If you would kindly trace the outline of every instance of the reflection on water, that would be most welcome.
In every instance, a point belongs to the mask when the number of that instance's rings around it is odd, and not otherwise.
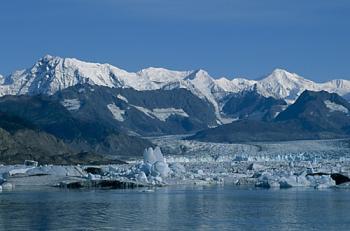
[[[326,229],[347,230],[350,224],[350,219],[348,214],[350,210],[350,191],[333,189],[320,191],[310,189],[270,190],[239,188],[227,186],[221,187],[214,186],[210,187],[168,187],[156,189],[155,192],[144,192],[140,189],[132,190],[90,190],[82,191],[53,189],[21,190],[0,193],[0,230],[55,230],[59,229],[74,230],[114,230],[118,229],[137,230],[162,230],[166,229],[171,230],[207,230],[215,229],[220,230],[255,229],[280,230],[313,230]]]

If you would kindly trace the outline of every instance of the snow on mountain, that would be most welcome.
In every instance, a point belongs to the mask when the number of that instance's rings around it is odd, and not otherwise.
[[[259,82],[254,80],[249,80],[242,78],[237,78],[230,80],[224,77],[223,77],[216,80],[215,79],[216,84],[226,91],[228,92],[237,93],[242,91],[247,90],[252,87]]]
[[[124,122],[124,117],[123,117],[125,113],[125,110],[121,110],[117,105],[113,104],[108,104],[107,107],[110,111],[112,114],[114,118],[115,119],[122,122],[123,120]]]
[[[194,88],[198,93],[196,94],[202,96],[206,98],[214,107],[217,117],[221,122],[222,120],[220,113],[219,105],[218,100],[224,96],[226,91],[219,86],[216,82],[206,71],[202,70],[198,70],[188,75],[185,79],[185,81],[188,81]]]
[[[0,76],[0,96],[5,95],[32,94],[53,94],[58,91],[79,84],[88,83],[94,85],[113,87],[132,88],[140,91],[160,89],[167,90],[177,88],[183,88],[187,89],[200,98],[205,99],[214,106],[218,120],[223,121],[220,111],[222,100],[226,95],[256,88],[259,93],[266,97],[271,96],[275,98],[280,98],[292,102],[305,90],[311,90],[315,91],[324,90],[331,92],[335,92],[341,95],[345,95],[350,93],[350,80],[334,80],[324,83],[317,83],[281,69],[274,70],[270,75],[263,79],[258,81],[241,78],[230,80],[226,78],[214,79],[205,70],[187,71],[174,71],[162,68],[151,67],[135,72],[128,72],[108,64],[104,64],[84,62],[73,58],[63,58],[46,55],[30,68],[25,70],[17,71],[10,75],[5,77]]]
[[[236,93],[245,90],[247,90],[253,87],[256,87],[259,93],[266,97],[271,96],[275,98],[284,99],[288,102],[293,102],[302,92],[306,90],[319,91],[324,90],[333,93],[337,93],[342,96],[348,94],[350,91],[350,80],[343,80],[341,79],[333,80],[323,83],[316,83],[310,80],[304,78],[294,73],[291,73],[285,70],[281,69],[275,69],[271,74],[264,78],[258,81],[250,80],[239,78],[231,80],[224,78],[218,79],[216,80],[217,84],[227,91]]]
[[[60,103],[62,104],[62,105],[67,108],[67,110],[73,111],[78,110],[79,110],[79,109],[81,105],[79,100],[77,99],[66,99]]]
[[[137,75],[141,76],[144,78],[154,82],[164,83],[168,83],[174,81],[178,81],[184,78],[190,74],[191,74],[191,71],[174,71],[162,68],[148,67],[150,68],[142,69],[141,71],[137,72]]]
[[[329,100],[325,100],[324,102],[327,108],[332,112],[337,111],[342,112],[346,114],[349,113],[349,110],[345,107],[342,105],[332,102]]]
[[[275,69],[270,75],[263,79],[259,81],[259,89],[262,94],[266,96],[271,96],[275,98],[282,98],[288,100],[294,101],[303,91],[308,90],[318,90],[317,84],[310,80],[305,79],[302,77],[294,73],[291,73],[281,69]]]
[[[319,85],[320,89],[331,92],[334,92],[342,96],[343,96],[350,93],[349,88],[350,90],[350,80],[336,79],[337,80],[333,80],[320,84]]]
[[[169,117],[173,115],[177,115],[183,117],[189,117],[189,116],[183,109],[169,108],[159,108],[149,109],[142,107],[134,105],[130,105],[133,107],[142,112],[146,115],[152,118],[156,118],[160,120],[161,121],[165,122]]]

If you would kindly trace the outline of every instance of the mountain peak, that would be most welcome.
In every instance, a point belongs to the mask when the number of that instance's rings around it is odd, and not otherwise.
[[[56,58],[60,58],[60,57],[49,55],[51,54],[47,54],[41,58],[43,59],[41,60],[50,60]]]
[[[285,73],[292,74],[290,72],[285,69],[280,68],[276,68],[271,72],[274,73]]]
[[[276,68],[269,76],[264,79],[266,79],[271,78],[281,80],[294,80],[292,81],[304,80],[304,78],[300,76],[295,73],[292,73],[286,70],[278,68]]]
[[[41,63],[49,63],[53,61],[57,61],[55,62],[60,61],[65,59],[58,56],[54,56],[49,54],[46,54],[46,55],[39,59],[36,64]]]
[[[281,98],[289,100],[292,102],[306,89],[313,90],[325,90],[343,95],[350,93],[350,81],[346,80],[335,80],[320,84],[315,83],[287,70],[281,68],[277,68],[268,76],[260,80],[251,80],[240,78],[230,80],[225,78],[215,79],[210,76],[207,71],[200,69],[193,71],[176,71],[158,67],[151,67],[143,69],[137,72],[129,72],[109,64],[103,64],[83,61],[73,58],[64,58],[47,54],[40,59],[31,67],[25,70],[15,72],[8,76],[0,78],[0,95],[13,94],[52,94],[58,91],[74,85],[88,83],[94,85],[99,85],[109,87],[133,88],[140,91],[147,90],[181,88],[185,88],[202,98],[205,97],[211,102],[220,101],[222,97],[228,94],[243,91],[255,87],[261,95],[268,97]]]

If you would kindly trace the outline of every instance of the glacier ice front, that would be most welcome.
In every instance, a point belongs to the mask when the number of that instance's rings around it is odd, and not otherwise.
[[[160,147],[150,147],[145,149],[141,158],[128,164],[114,165],[88,166],[56,166],[52,165],[38,166],[15,165],[5,166],[0,166],[0,183],[2,190],[8,190],[17,185],[63,185],[85,185],[89,186],[102,185],[125,185],[158,186],[184,184],[195,184],[199,185],[208,184],[233,184],[239,186],[245,186],[271,188],[312,187],[317,189],[335,187],[350,187],[350,160],[344,151],[344,155],[334,155],[330,152],[334,158],[325,158],[321,155],[307,151],[299,155],[289,153],[285,154],[281,152],[259,155],[254,154],[254,150],[244,146],[239,146],[239,149],[231,153],[227,152],[218,152],[215,145],[215,153],[206,153],[199,151],[194,155],[164,155]],[[323,155],[326,150],[322,149]],[[295,148],[295,142],[292,147]]]

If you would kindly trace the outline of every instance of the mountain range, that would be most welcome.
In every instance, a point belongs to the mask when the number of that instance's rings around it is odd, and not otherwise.
[[[290,103],[294,102],[299,95],[305,90],[319,91],[323,90],[343,96],[349,97],[350,91],[350,80],[337,79],[322,83],[317,83],[290,72],[280,69],[276,69],[268,76],[258,81],[239,78],[230,80],[226,78],[214,79],[205,70],[185,71],[174,71],[161,68],[156,68],[152,67],[135,72],[129,72],[108,64],[104,64],[84,62],[73,58],[63,58],[46,55],[35,63],[32,67],[24,70],[17,71],[5,77],[0,77],[0,95],[13,95],[26,94],[30,95],[41,94],[46,94],[51,95],[66,88],[80,84],[86,84],[116,88],[130,88],[138,91],[155,90],[168,90],[181,88],[189,91],[201,99],[205,99],[213,105],[219,124],[230,122],[235,118],[226,117],[222,110],[229,95],[254,89],[261,95],[265,97],[272,97],[278,99],[283,99]]]
[[[106,155],[110,158],[124,158],[138,155],[145,147],[153,145],[144,137],[174,134],[197,134],[189,138],[205,141],[224,142],[238,142],[272,140],[339,138],[350,134],[349,120],[350,80],[334,80],[323,83],[317,83],[281,69],[277,69],[261,80],[251,80],[240,78],[230,80],[226,78],[214,79],[205,70],[185,71],[175,71],[153,67],[134,72],[128,72],[108,64],[90,63],[71,58],[63,58],[46,55],[28,69],[17,71],[7,76],[0,76],[0,132],[6,141],[0,151],[1,159],[20,161],[27,157],[31,146],[35,146],[36,153],[43,154],[34,158],[49,162],[45,155],[47,151],[46,144],[62,157],[69,161],[77,162],[77,158],[86,158],[90,161],[105,161],[103,157],[95,159],[90,156]],[[33,133],[37,138],[33,143]],[[25,138],[31,133],[30,139]]]

